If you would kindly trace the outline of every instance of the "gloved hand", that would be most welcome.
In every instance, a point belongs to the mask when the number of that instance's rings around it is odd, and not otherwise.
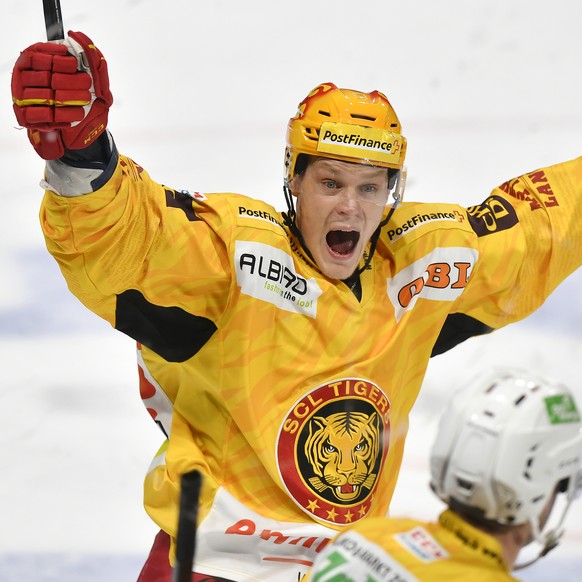
[[[78,150],[91,145],[106,129],[109,109],[114,100],[109,89],[107,64],[102,54],[84,33],[69,31],[67,39],[61,43],[49,42],[40,42],[30,46],[21,53],[14,66],[12,81],[13,108],[18,122],[21,126],[27,128],[29,140],[39,155],[46,160],[57,159],[64,155],[65,149]]]

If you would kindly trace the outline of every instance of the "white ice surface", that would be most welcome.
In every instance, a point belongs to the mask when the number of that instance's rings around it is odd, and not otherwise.
[[[304,0],[286,3],[261,0],[233,1],[61,0],[66,27],[87,32],[106,55],[116,101],[109,121],[119,149],[143,165],[154,178],[171,186],[204,191],[236,191],[263,198],[282,208],[282,163],[286,123],[301,98],[319,82],[332,81],[342,87],[385,91],[397,110],[409,142],[407,199],[453,201],[468,205],[482,201],[496,184],[523,172],[580,155],[582,129],[580,28],[582,5],[571,0],[440,0],[369,0],[364,2]],[[0,85],[4,96],[0,116],[0,467],[0,582],[118,582],[135,579],[156,531],[140,505],[143,474],[161,439],[139,400],[133,343],[87,312],[67,291],[54,262],[45,251],[37,219],[42,165],[14,120],[10,105],[10,74],[18,51],[45,37],[40,1],[4,0],[4,29],[0,39]],[[432,361],[412,418],[404,463],[391,513],[433,519],[442,507],[428,489],[427,455],[439,412],[447,392],[489,365],[518,365],[558,377],[582,396],[582,272],[572,275],[533,317],[490,336],[473,340]],[[569,515],[568,532],[561,546],[537,565],[520,575],[524,581],[580,579],[582,568],[582,502]]]

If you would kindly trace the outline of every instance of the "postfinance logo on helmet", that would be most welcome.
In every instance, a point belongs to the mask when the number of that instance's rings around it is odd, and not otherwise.
[[[361,157],[371,161],[388,163],[398,165],[400,156],[401,136],[385,130],[377,128],[359,127],[356,130],[352,124],[347,124],[326,122],[322,124],[317,145],[317,151],[335,156],[356,158]]]

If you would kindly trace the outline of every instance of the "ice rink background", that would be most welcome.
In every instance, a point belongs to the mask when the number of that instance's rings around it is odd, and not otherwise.
[[[268,200],[281,209],[282,163],[286,122],[303,96],[319,82],[331,81],[342,87],[385,91],[396,109],[409,142],[407,200],[479,203],[498,183],[522,173],[582,154],[580,4],[567,0],[504,0],[426,0],[362,2],[303,0],[283,4],[266,0],[194,2],[186,0],[100,0],[61,0],[66,27],[89,34],[107,57],[115,102],[109,121],[119,148],[146,168],[155,179],[170,186],[203,191],[237,191]],[[133,343],[87,312],[68,292],[53,260],[47,255],[37,222],[42,165],[13,119],[9,87],[12,65],[20,50],[45,37],[40,0],[5,0],[5,27],[0,39],[0,177],[0,467],[0,582],[118,582],[135,580],[156,531],[141,508],[141,479],[161,438],[139,400]],[[433,519],[442,507],[428,489],[427,457],[439,411],[448,392],[490,365],[515,365],[551,375],[569,384],[582,397],[582,272],[572,275],[534,316],[485,338],[474,339],[431,362],[423,390],[412,415],[405,460],[391,514]],[[564,543],[536,566],[519,575],[524,581],[579,580],[582,569],[582,502],[571,511]]]

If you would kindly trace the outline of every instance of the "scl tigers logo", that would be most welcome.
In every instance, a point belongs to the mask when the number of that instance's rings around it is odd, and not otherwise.
[[[370,490],[377,476],[371,471],[373,462],[378,457],[379,443],[378,414],[368,415],[356,412],[344,412],[330,415],[328,418],[316,417],[309,422],[309,435],[305,447],[305,455],[317,476],[310,478],[309,482],[314,489],[327,497],[326,493],[343,502],[356,500],[363,487]]]
[[[390,405],[387,397],[379,387],[366,380],[349,378],[336,381],[320,386],[296,402],[286,417],[280,429],[277,448],[279,470],[282,480],[291,496],[303,510],[318,519],[338,524],[345,524],[357,521],[366,515],[388,451],[390,425],[389,420]]]

